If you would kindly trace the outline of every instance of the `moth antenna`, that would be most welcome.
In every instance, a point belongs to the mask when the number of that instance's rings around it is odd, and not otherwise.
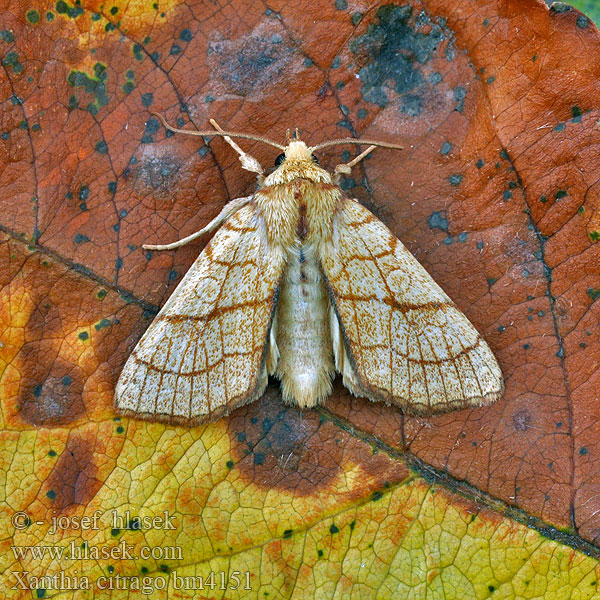
[[[370,146],[402,150],[405,147],[391,143],[365,139],[345,138],[326,142],[325,142],[309,148],[310,152],[317,151],[329,146],[348,144],[367,144]]]
[[[255,135],[236,132],[232,132],[220,130],[214,131],[194,131],[176,128],[169,125],[163,116],[158,113],[152,113],[152,115],[158,117],[166,129],[175,133],[180,133],[190,135],[205,137],[209,136],[234,137],[261,142],[275,147],[281,150],[285,150],[285,146],[284,146],[264,137]]]
[[[374,145],[370,145],[367,149],[357,156],[354,159],[347,163],[337,165],[334,170],[336,174],[340,174],[349,175],[352,167],[362,160],[377,147]]]

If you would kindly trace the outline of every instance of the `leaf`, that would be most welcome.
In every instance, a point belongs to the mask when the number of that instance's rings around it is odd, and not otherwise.
[[[428,1],[411,5],[317,2],[318,20],[288,3],[269,5],[176,3],[73,3],[62,0],[51,6],[14,3],[0,15],[1,99],[0,371],[3,576],[7,597],[134,597],[142,586],[168,597],[509,597],[587,598],[598,594],[598,387],[599,217],[597,183],[599,33],[587,18],[565,4],[446,2]],[[255,183],[224,142],[167,136],[149,111],[159,111],[178,127],[203,127],[214,117],[222,126],[284,140],[286,129],[298,126],[311,143],[358,134],[401,143],[405,151],[376,150],[342,185],[384,221],[402,240],[482,332],[498,356],[506,379],[506,396],[492,407],[455,412],[430,419],[404,417],[398,410],[349,396],[338,382],[325,408],[302,413],[281,403],[277,385],[271,385],[263,399],[211,425],[195,428],[171,427],[115,417],[111,397],[123,362],[205,242],[170,253],[143,252],[142,243],[167,243],[200,229],[232,198],[251,193]],[[267,166],[275,159],[271,148],[245,141],[244,147]],[[318,157],[330,167],[352,155],[352,147]]]

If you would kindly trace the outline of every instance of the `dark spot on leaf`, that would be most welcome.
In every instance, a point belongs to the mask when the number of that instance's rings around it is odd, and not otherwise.
[[[38,11],[36,10],[30,10],[26,13],[26,17],[29,23],[33,24],[37,24],[40,20],[40,16]]]
[[[448,141],[444,142],[440,150],[441,155],[445,155],[451,152],[452,148],[452,146]]]
[[[576,23],[579,28],[584,29],[589,25],[590,21],[585,15],[579,15],[577,18]]]
[[[144,57],[144,52],[143,54],[142,48],[139,44],[135,43],[132,47],[132,52],[134,56],[135,60],[142,61]]]
[[[180,164],[169,155],[159,156],[155,156],[144,158],[135,169],[134,173],[136,178],[136,187],[142,186],[154,190],[154,192],[169,192],[174,188],[176,181],[176,176],[180,168]]]
[[[334,524],[332,524],[329,529],[331,534],[334,534],[339,533],[339,528]]]
[[[14,42],[14,34],[11,30],[7,30],[5,29],[0,31],[0,40],[5,42],[10,43]]]
[[[587,448],[585,447],[581,447],[579,450],[579,455],[582,456],[586,455],[588,452]]]
[[[431,229],[436,228],[448,233],[448,225],[447,216],[445,211],[436,211],[431,214],[428,220],[428,224]]]
[[[77,244],[85,243],[90,241],[89,237],[83,234],[76,234],[74,238],[74,242]]]
[[[108,152],[108,148],[106,142],[104,141],[98,141],[95,146],[95,150],[100,154],[105,154]]]
[[[340,186],[342,190],[346,191],[354,188],[357,187],[356,181],[352,178],[348,177],[343,177],[340,183]]]
[[[95,329],[98,330],[108,327],[110,327],[112,324],[111,320],[106,318],[104,318],[94,325]]]
[[[466,96],[466,90],[463,86],[459,86],[455,88],[453,93],[455,101],[457,102],[456,111],[462,113],[464,106],[464,100]]]
[[[401,106],[400,108],[401,112],[408,114],[410,116],[417,116],[421,113],[422,107],[422,101],[420,96],[412,94],[407,94],[402,97]]]
[[[431,84],[435,85],[442,81],[443,78],[440,72],[434,72],[429,75],[428,79]]]
[[[47,481],[48,488],[56,492],[53,507],[60,511],[77,505],[84,506],[90,502],[100,488],[103,483],[97,479],[97,467],[93,461],[95,442],[93,438],[89,439],[77,434],[71,434],[68,439],[66,447],[61,454],[48,477]]]
[[[397,6],[391,4],[380,7],[376,12],[377,23],[369,25],[365,34],[350,42],[350,50],[355,55],[357,64],[361,67],[358,74],[362,83],[361,93],[365,101],[384,107],[388,104],[390,91],[401,96],[400,103],[401,110],[410,115],[417,116],[421,111],[421,98],[426,83],[423,75],[422,66],[431,60],[440,43],[446,36],[441,27],[424,16],[428,21],[429,29],[427,33],[420,31],[412,13],[411,5]]]
[[[351,18],[351,21],[354,26],[358,25],[361,21],[363,17],[363,13],[357,12],[353,14]]]
[[[293,531],[292,529],[285,529],[283,533],[283,537],[284,539],[288,539],[292,537]]]
[[[526,409],[521,409],[515,413],[512,418],[514,429],[519,432],[525,431],[531,427],[532,419],[530,412]]]
[[[600,289],[591,288],[587,288],[587,293],[594,302],[598,297],[600,297]]]
[[[221,82],[228,93],[246,97],[255,94],[262,95],[264,89],[273,81],[278,80],[284,69],[293,59],[296,52],[291,44],[284,43],[283,30],[281,34],[264,36],[258,33],[253,33],[234,40],[215,35],[209,43],[207,53],[207,62],[211,70],[212,78]]]
[[[143,106],[148,107],[153,103],[153,93],[149,92],[147,93],[142,94],[141,99]]]

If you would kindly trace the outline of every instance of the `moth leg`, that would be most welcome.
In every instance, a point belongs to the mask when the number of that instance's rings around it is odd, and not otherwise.
[[[336,181],[335,184],[339,183],[340,175],[350,175],[352,167],[362,160],[376,148],[376,146],[372,145],[367,148],[367,149],[352,160],[350,162],[342,164],[338,164],[334,169]]]
[[[143,245],[142,248],[148,250],[171,250],[185,245],[202,235],[219,227],[225,221],[229,218],[236,212],[251,201],[252,196],[248,196],[232,200],[226,204],[220,213],[206,226],[202,229],[182,239],[170,244],[162,245]]]
[[[259,184],[262,184],[264,177],[264,170],[257,159],[256,159],[242,150],[228,135],[224,135],[224,140],[238,153],[242,168],[251,172],[257,173]],[[214,119],[210,119],[210,122],[216,130],[222,133],[222,129]]]

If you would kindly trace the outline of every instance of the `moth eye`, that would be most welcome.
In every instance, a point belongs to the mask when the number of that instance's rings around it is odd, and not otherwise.
[[[320,164],[318,159],[316,155],[312,154],[311,155],[312,161],[317,164]]]
[[[275,160],[275,166],[277,167],[281,165],[284,162],[285,158],[285,153],[281,153]]]

